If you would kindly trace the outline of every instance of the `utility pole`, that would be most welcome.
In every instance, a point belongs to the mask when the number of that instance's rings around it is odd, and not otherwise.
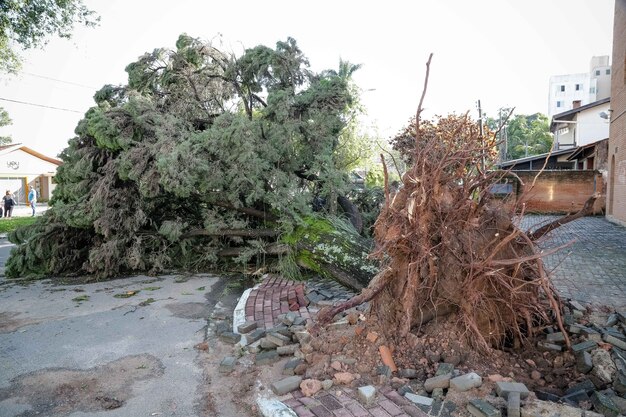
[[[485,168],[485,159],[484,138],[484,134],[483,123],[482,112],[481,103],[479,99],[477,102],[479,117],[478,121],[479,123],[479,129],[481,141],[481,147],[483,148],[481,151],[481,169],[484,174]]]

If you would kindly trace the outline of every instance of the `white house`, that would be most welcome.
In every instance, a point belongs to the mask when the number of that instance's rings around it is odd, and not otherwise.
[[[10,145],[0,146],[0,195],[4,195],[7,190],[13,194],[15,199],[18,204],[25,204],[27,195],[30,189],[34,187],[38,194],[38,200],[43,201],[48,201],[55,187],[54,177],[58,166],[62,164],[60,160],[46,156],[22,144],[8,144]]]
[[[578,106],[583,106],[609,97],[611,89],[611,67],[609,63],[609,56],[600,56],[591,58],[589,73],[582,73],[561,75],[557,75],[550,77],[549,86],[549,92],[548,117],[570,110]]]
[[[554,135],[553,149],[558,150],[574,148],[587,145],[608,138],[609,136],[609,118],[610,98],[605,98],[583,106],[577,107],[567,111],[554,115],[551,122],[550,130]]]

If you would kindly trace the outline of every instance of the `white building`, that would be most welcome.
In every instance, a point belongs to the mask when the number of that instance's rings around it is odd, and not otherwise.
[[[48,201],[55,187],[54,178],[57,167],[63,163],[57,159],[48,157],[36,151],[21,144],[9,144],[11,145],[0,146],[0,196],[3,196],[7,190],[11,192],[18,204],[25,204],[27,195],[31,188],[35,188],[37,192],[39,201]]]
[[[553,149],[558,150],[574,148],[587,145],[608,138],[609,136],[609,118],[610,98],[605,98],[589,104],[574,108],[570,110],[554,115],[551,122],[550,130],[554,135]]]
[[[582,106],[610,97],[611,83],[611,67],[609,63],[609,56],[594,57],[591,59],[589,72],[585,73],[558,75],[550,77],[549,91],[548,117],[570,110],[578,106]]]

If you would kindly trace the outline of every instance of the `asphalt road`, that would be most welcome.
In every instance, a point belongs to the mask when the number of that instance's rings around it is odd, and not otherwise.
[[[7,281],[0,276],[0,417],[61,416],[83,417],[92,416],[120,417],[141,416],[207,416],[204,385],[207,381],[199,351],[193,347],[206,339],[207,319],[224,293],[225,281],[215,276],[201,274],[192,276],[173,275],[156,277],[140,276],[82,285],[60,285],[57,281],[45,280],[23,285]],[[10,246],[6,240],[0,240],[0,262],[4,265]]]

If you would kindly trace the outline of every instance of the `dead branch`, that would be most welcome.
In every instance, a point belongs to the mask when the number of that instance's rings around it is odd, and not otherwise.
[[[531,241],[536,241],[548,233],[557,228],[577,219],[588,215],[592,213],[595,201],[601,196],[599,193],[595,193],[586,201],[581,209],[576,213],[567,215],[553,221],[528,234]]]

